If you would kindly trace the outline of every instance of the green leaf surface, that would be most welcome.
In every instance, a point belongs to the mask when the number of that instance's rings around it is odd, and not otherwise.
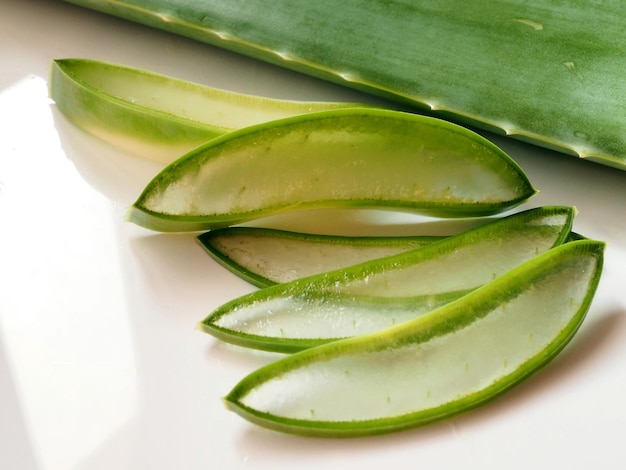
[[[70,0],[75,3],[222,47],[285,67],[388,98],[429,113],[503,134],[621,169],[626,169],[626,111],[623,104],[626,96],[625,66],[626,48],[626,3],[615,0],[600,3],[578,0],[568,2],[511,0],[498,0],[479,5],[462,0],[401,2],[388,0],[319,0],[308,2],[295,2],[288,0],[204,0],[120,0],[114,1]]]

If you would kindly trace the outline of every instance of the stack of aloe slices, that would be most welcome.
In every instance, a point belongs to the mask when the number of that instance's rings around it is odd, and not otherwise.
[[[626,50],[626,4],[619,0],[609,0],[600,4],[583,0],[563,2],[512,0],[494,0],[485,9],[463,0],[402,2],[385,0],[317,0],[313,2],[295,2],[288,0],[204,0],[119,0],[115,1],[69,0],[74,3],[214,45],[314,76],[391,99],[460,123],[473,125],[621,169],[626,169],[626,114],[623,107],[626,85],[623,79]]]
[[[170,232],[206,231],[197,238],[214,258],[261,289],[220,306],[199,323],[199,329],[239,346],[288,353],[285,357],[247,376],[224,398],[228,407],[248,420],[272,429],[306,435],[345,437],[394,431],[449,417],[494,398],[550,361],[573,337],[587,313],[601,275],[604,244],[571,232],[576,209],[566,206],[544,206],[498,216],[527,201],[536,192],[521,169],[507,154],[479,135],[446,121],[401,112],[340,105],[330,109],[295,115],[223,132],[171,162],[148,184],[128,213],[129,220],[149,229]],[[286,211],[334,207],[415,212],[438,217],[478,218],[484,223],[460,233],[438,237],[341,237],[232,226]],[[50,93],[63,112],[84,128],[102,104],[134,119],[148,106],[136,103],[129,107],[111,97],[112,84],[102,77],[101,88],[91,83],[88,100],[81,89],[59,94],[82,82],[85,70],[59,74],[68,61],[54,62]],[[145,73],[127,68],[116,86],[121,95],[146,78]],[[143,115],[149,121],[187,125],[179,116],[161,112]],[[107,121],[102,119],[100,137],[119,143],[107,130]],[[184,82],[174,82],[177,92],[168,97],[185,95]],[[152,133],[140,133],[138,140],[157,142]],[[103,64],[84,60],[81,65],[102,70]],[[161,76],[154,91],[171,86]]]
[[[594,294],[601,271],[603,243],[583,240],[564,244],[548,250],[462,297],[421,316],[381,330],[311,348],[286,357],[254,372],[239,382],[225,399],[228,407],[254,423],[280,431],[319,436],[346,437],[396,431],[452,416],[475,407],[497,396],[527,377],[552,359],[568,342],[579,328]]]
[[[565,242],[569,237],[575,210],[569,207],[542,207],[511,215],[422,247],[288,282],[260,290],[221,306],[200,324],[201,329],[223,340],[244,346],[281,352],[292,352],[339,339],[377,331],[425,314],[438,307],[461,297],[542,253]],[[307,259],[285,250],[274,262],[299,266]],[[253,250],[251,260],[265,259],[266,255],[260,250]]]
[[[455,235],[429,241],[423,247],[401,249],[399,253],[272,285],[235,299],[217,308],[197,326],[214,337],[241,346],[291,354],[246,376],[225,398],[227,407],[253,423],[279,431],[311,436],[351,437],[396,431],[451,417],[493,399],[544,366],[562,350],[578,330],[591,304],[602,270],[604,243],[585,239],[571,230],[575,210],[570,207],[540,207],[503,217]],[[218,229],[216,238],[229,238],[232,230],[239,247],[242,235],[248,253],[243,264],[228,261],[230,269],[247,279],[251,267],[271,253],[280,257],[271,264],[295,268],[314,255],[321,239],[323,250],[331,244],[331,252],[352,251],[351,238],[341,237],[339,247],[333,246],[332,238],[246,228]],[[276,252],[268,237],[282,245],[295,241],[300,250]],[[257,278],[264,278],[265,268],[257,266]],[[411,239],[391,240],[396,247]],[[356,237],[354,246],[362,245],[362,238]],[[208,233],[198,237],[206,244]],[[227,248],[214,254],[233,253]],[[354,254],[350,254],[348,263],[355,261]],[[334,259],[327,266],[337,266]]]

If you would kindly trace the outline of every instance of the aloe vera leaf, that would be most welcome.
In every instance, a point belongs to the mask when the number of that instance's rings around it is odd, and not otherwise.
[[[604,246],[602,242],[583,240],[565,244],[543,253],[473,292],[426,315],[385,330],[320,346],[284,358],[252,373],[239,382],[225,398],[226,406],[251,422],[283,432],[330,437],[347,437],[396,431],[443,419],[474,408],[498,396],[532,374],[551,360],[563,349],[579,329],[590,306],[601,275]]]
[[[369,260],[388,256],[418,248],[442,239],[442,236],[341,236],[312,234],[257,227],[229,227],[203,233],[196,238],[211,257],[240,277],[257,286],[264,287],[350,266]]]
[[[524,202],[536,193],[523,171],[508,155],[489,141],[466,129],[442,120],[402,112],[370,108],[348,108],[307,114],[244,128],[212,140],[168,166],[149,183],[128,213],[128,220],[150,229],[162,231],[186,231],[219,228],[286,211],[321,208],[354,207],[408,211],[447,217],[464,217],[488,215],[504,211]]]
[[[48,92],[60,111],[75,124],[90,133],[128,152],[166,164],[170,163],[191,150],[213,138],[234,130],[267,121],[313,112],[355,106],[349,103],[314,102],[279,100],[230,92],[126,66],[81,58],[69,58],[52,60]]]
[[[621,169],[626,169],[626,113],[623,108],[623,98],[626,94],[623,65],[626,52],[626,4],[618,0],[597,3],[580,0],[565,2],[528,2],[524,0],[495,0],[484,9],[463,0],[398,2],[385,0],[320,0],[313,2],[294,2],[287,0],[261,0],[250,3],[242,0],[121,0],[114,2],[70,0],[75,3],[198,40],[354,88],[389,98],[441,116]]]
[[[327,342],[380,330],[424,314],[477,288],[541,253],[567,240],[575,212],[574,208],[546,206],[525,211],[499,219],[412,251],[369,261],[346,268],[308,277],[256,291],[228,302],[214,310],[198,325],[199,329],[221,340],[246,347],[282,352],[292,352],[316,346]]]

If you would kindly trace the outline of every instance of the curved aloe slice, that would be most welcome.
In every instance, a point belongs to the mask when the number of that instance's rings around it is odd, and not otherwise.
[[[256,227],[229,227],[204,233],[198,236],[198,241],[214,259],[233,272],[256,286],[264,287],[350,266],[369,260],[393,255],[428,245],[443,238],[439,236],[398,236],[390,237],[360,236],[354,237],[311,234]]]
[[[548,251],[458,300],[426,315],[377,333],[339,341],[289,356],[254,372],[242,380],[225,398],[227,407],[254,423],[280,431],[309,435],[346,437],[395,431],[442,419],[465,411],[491,400],[527,377],[554,358],[578,330],[592,301],[601,273],[604,244],[596,241],[575,241]]]
[[[536,192],[519,166],[504,152],[487,140],[462,127],[437,119],[389,110],[351,108],[308,114],[245,128],[215,139],[188,154],[166,168],[150,182],[129,212],[129,220],[150,229],[165,231],[203,230],[221,227],[285,211],[346,206],[409,211],[452,217],[488,215],[505,210],[524,202]]]
[[[403,236],[339,236],[304,233],[257,227],[242,227],[238,226],[209,231],[198,236],[198,240],[210,256],[239,277],[258,287],[266,287],[334,270],[341,269],[367,261],[409,251],[442,240],[444,236],[427,235]],[[567,241],[584,239],[582,235],[571,231]]]
[[[87,59],[69,58],[53,60],[51,67],[49,88],[50,95],[64,115],[78,126],[104,140],[132,153],[164,163],[170,163],[194,148],[213,138],[236,129],[276,119],[329,109],[355,106],[349,103],[309,102],[278,100],[230,92],[185,81],[139,69]]]
[[[199,329],[225,341],[243,346],[281,352],[293,352],[338,339],[376,331],[426,313],[479,287],[524,262],[566,240],[570,231],[574,210],[567,207],[541,207],[506,217],[418,249],[396,255],[370,261],[347,268],[301,279],[260,290],[231,301],[216,309],[198,325]]]

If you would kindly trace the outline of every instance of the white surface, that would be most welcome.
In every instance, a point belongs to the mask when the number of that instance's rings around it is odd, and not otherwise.
[[[46,79],[51,58],[88,57],[140,67],[231,90],[288,98],[319,99],[360,99],[359,94],[204,45],[60,2],[0,0],[0,441],[1,470],[53,469],[188,469],[424,468],[433,469],[625,468],[623,430],[626,419],[626,173],[499,138],[495,140],[521,164],[541,193],[527,205],[566,204],[579,207],[574,230],[608,242],[604,275],[594,303],[579,334],[557,360],[511,392],[484,407],[454,419],[412,431],[366,439],[324,440],[288,436],[257,428],[224,409],[220,400],[241,377],[275,356],[226,347],[193,327],[217,305],[254,289],[216,265],[188,235],[157,235],[122,221],[123,213],[160,167],[117,151],[68,124],[47,100]],[[380,232],[385,228],[366,227],[373,219],[359,216],[345,230]],[[318,228],[319,220],[295,217],[286,221],[294,228]],[[324,225],[341,224],[342,215],[325,215]],[[415,227],[400,225],[395,229],[415,232]]]

